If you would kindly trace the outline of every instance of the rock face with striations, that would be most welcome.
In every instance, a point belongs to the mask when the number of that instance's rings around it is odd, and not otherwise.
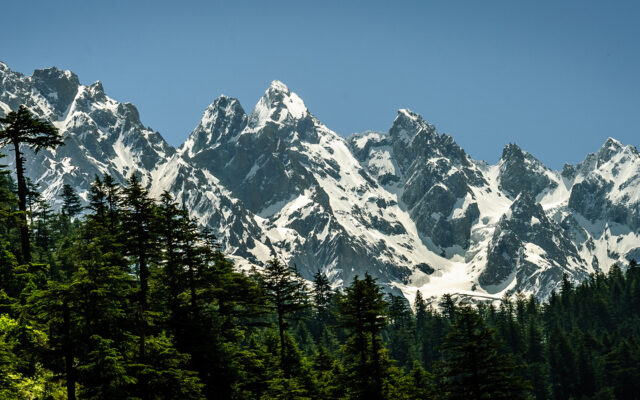
[[[381,209],[393,200],[387,195],[381,197],[378,186],[351,154],[343,138],[328,129],[309,112],[301,99],[281,82],[274,81],[248,117],[235,99],[219,98],[206,111],[202,121],[179,151],[194,164],[216,177],[254,215],[274,247],[274,255],[280,255],[297,265],[308,277],[318,270],[324,270],[337,281],[348,281],[367,268],[371,274],[385,282],[403,279],[410,274],[412,265],[403,253],[381,241],[372,246],[358,233],[370,230],[386,234],[405,231],[404,226],[386,215],[394,211]],[[370,198],[375,198],[373,205],[377,210],[373,216],[368,209],[372,207]]]
[[[354,136],[349,140],[354,153],[386,189],[399,195],[399,199],[415,221],[420,234],[431,239],[439,251],[456,246],[462,249],[468,249],[471,227],[479,216],[479,210],[470,186],[482,186],[487,184],[482,174],[464,151],[447,135],[439,135],[434,126],[427,123],[418,115],[408,110],[400,110],[388,134],[371,133]]]
[[[521,150],[517,145],[512,143],[505,146],[499,163],[500,169],[499,181],[501,189],[514,199],[520,193],[526,191],[536,196],[546,189],[554,189],[559,185],[548,175],[552,175],[551,171],[547,168],[538,160],[530,154]]]
[[[542,207],[529,192],[525,191],[519,194],[512,204],[508,212],[502,216],[489,244],[488,251],[487,266],[479,277],[479,283],[490,292],[503,290],[502,285],[512,283],[514,276],[518,282],[526,282],[527,286],[534,287],[542,297],[548,296],[561,282],[563,274],[567,274],[576,281],[584,280],[588,275],[587,263],[583,260],[574,244],[560,225],[547,217]]]
[[[568,204],[569,208],[593,222],[598,220],[612,222],[626,226],[635,231],[640,230],[640,193],[638,189],[640,185],[640,155],[634,146],[624,146],[614,139],[609,138],[597,153],[588,155],[585,160],[576,167],[577,175],[573,178],[574,182]]]
[[[221,95],[204,111],[201,121],[177,150],[167,144],[159,133],[144,125],[135,106],[108,98],[99,82],[84,86],[74,73],[53,68],[36,70],[32,76],[19,75],[0,62],[0,116],[25,104],[37,117],[49,119],[62,132],[66,145],[54,151],[26,152],[28,176],[42,188],[44,196],[59,208],[58,196],[64,183],[70,183],[85,200],[94,177],[110,174],[123,183],[132,174],[138,175],[154,197],[168,190],[202,226],[211,227],[227,253],[239,266],[260,265],[274,256],[297,266],[307,279],[320,269],[338,286],[368,272],[390,291],[402,292],[411,300],[418,288],[427,297],[448,293],[495,298],[520,290],[544,299],[557,287],[564,274],[576,283],[594,271],[607,271],[611,265],[640,257],[640,155],[635,147],[608,139],[600,150],[577,165],[566,165],[562,171],[553,171],[513,143],[506,146],[497,165],[472,160],[450,135],[437,133],[436,128],[408,109],[399,110],[388,132],[366,132],[345,138],[328,129],[308,110],[300,97],[279,81],[274,81],[251,112],[247,113],[236,99]]]
[[[40,183],[46,197],[54,198],[66,182],[75,187],[85,199],[89,185],[96,175],[111,174],[121,183],[133,172],[146,177],[158,165],[170,157],[176,151],[167,144],[159,133],[142,125],[137,109],[130,103],[119,103],[106,96],[99,81],[87,87],[80,85],[77,76],[69,71],[63,71],[53,68],[35,71],[32,77],[25,76],[0,67],[0,109],[4,109],[5,113],[21,104],[25,104],[39,117],[49,119],[64,135],[65,145],[55,151],[43,150],[37,156],[26,150],[26,167],[34,182]]]

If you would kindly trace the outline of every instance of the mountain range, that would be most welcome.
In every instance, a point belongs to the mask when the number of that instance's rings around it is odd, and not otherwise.
[[[240,269],[260,265],[274,256],[296,266],[303,276],[310,279],[317,270],[325,273],[336,287],[368,272],[390,291],[401,293],[411,300],[418,289],[429,299],[446,293],[488,299],[519,291],[545,299],[560,286],[564,275],[574,282],[583,281],[591,272],[606,271],[615,263],[626,265],[630,259],[640,259],[640,153],[633,145],[624,145],[612,138],[577,165],[566,164],[561,171],[554,171],[515,144],[507,144],[497,165],[472,159],[449,135],[440,133],[419,115],[407,109],[400,109],[387,132],[366,132],[344,137],[329,129],[307,109],[302,99],[280,81],[274,81],[249,114],[236,99],[222,95],[206,108],[199,123],[179,148],[170,147],[159,132],[143,125],[135,105],[108,98],[100,82],[83,86],[75,74],[55,68],[37,70],[30,76],[22,75],[0,62],[0,116],[24,104],[37,116],[51,121],[63,135],[66,145],[34,154],[26,151],[28,176],[41,187],[45,198],[58,208],[63,184],[71,184],[85,202],[94,176],[109,174],[122,183],[134,172],[155,197],[168,190],[204,226],[212,228],[224,250]]]

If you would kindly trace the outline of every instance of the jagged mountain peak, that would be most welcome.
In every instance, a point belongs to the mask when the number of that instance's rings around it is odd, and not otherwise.
[[[222,94],[217,98],[205,109],[204,116],[211,115],[215,114],[221,110],[228,110],[237,112],[240,111],[244,114],[244,110],[241,105],[238,99],[230,97],[226,95]]]
[[[515,143],[508,143],[503,149],[501,157],[501,159],[508,159],[514,157],[524,157],[524,153],[520,147]]]
[[[555,221],[547,216],[541,204],[537,202],[533,194],[523,190],[515,199],[507,211],[501,218],[488,245],[487,263],[485,268],[479,276],[479,283],[490,293],[497,293],[508,287],[515,289],[526,288],[540,294],[545,299],[559,283],[565,272],[572,281],[581,282],[587,275],[587,266],[567,232]]]
[[[101,81],[97,80],[99,81],[97,81],[90,85],[88,87],[95,91],[104,92],[104,88]]]
[[[415,113],[408,109],[399,109],[397,115],[389,131],[390,136],[403,142],[409,142],[416,136],[422,133],[426,133],[429,138],[437,137],[437,132],[435,127],[425,121],[419,114]]]
[[[302,99],[295,93],[290,91],[288,87],[280,81],[274,80],[263,96],[257,104],[249,117],[249,126],[252,128],[259,128],[270,122],[278,124],[283,124],[304,118],[310,114]]]
[[[418,121],[423,120],[422,117],[418,114],[407,108],[403,108],[398,110],[397,115],[398,113],[397,117],[402,117],[407,118]]]
[[[103,102],[107,102],[108,100],[106,95],[104,91],[104,87],[100,81],[97,81],[92,84],[84,88],[88,96],[96,101]]]
[[[614,146],[619,148],[623,146],[621,142],[616,139],[612,137],[608,137],[603,144],[603,148],[611,146]]]
[[[53,66],[49,68],[39,69],[34,70],[33,79],[37,81],[62,82],[68,82],[69,84],[79,86],[80,84],[78,76],[70,70],[63,70]]]
[[[290,91],[287,85],[282,82],[278,80],[273,80],[270,84],[269,90],[278,91],[286,93],[290,93]]]
[[[576,166],[576,170],[585,175],[602,168],[603,166],[611,161],[615,161],[615,163],[624,162],[630,159],[634,160],[640,157],[640,154],[635,146],[631,145],[624,145],[616,139],[608,137],[597,152],[588,154],[583,161]]]
[[[531,154],[523,150],[516,143],[509,143],[504,147],[501,158],[499,162],[499,180],[501,189],[513,197],[524,191],[528,192],[535,196],[547,189],[557,187],[557,183],[552,173],[544,164]]]
[[[598,152],[589,154],[584,160],[575,167],[575,177],[568,203],[570,209],[579,213],[591,222],[604,221],[625,225],[635,231],[640,233],[640,177],[640,155],[636,147],[632,145],[623,145],[615,139],[608,138]]]
[[[206,108],[198,125],[180,148],[179,152],[189,158],[193,158],[197,154],[205,150],[213,148],[223,141],[230,140],[240,133],[245,127],[247,123],[247,115],[238,100],[225,95],[221,95],[212,103]]]
[[[65,112],[67,108],[73,101],[80,87],[80,82],[77,75],[70,71],[58,69],[57,66],[45,69],[36,69],[32,75],[33,85],[47,100],[53,107],[56,113],[60,115]]]
[[[626,146],[617,140],[613,138],[609,137],[602,146],[597,153],[597,157],[600,163],[603,163],[609,161],[617,154],[621,152],[627,151],[633,153],[635,149],[637,155],[637,150],[632,146],[628,145]]]
[[[244,109],[238,99],[222,94],[210,104],[207,107],[204,111],[200,120],[200,125],[206,127],[215,128],[217,119],[225,117],[231,117],[235,115],[246,115]]]
[[[499,163],[501,165],[501,169],[517,167],[518,168],[538,170],[547,170],[548,168],[539,160],[529,152],[522,150],[522,148],[515,143],[508,143],[503,149]],[[514,196],[518,194],[515,192]]]
[[[503,149],[500,161],[500,163],[521,162],[525,163],[530,164],[530,167],[539,168],[546,170],[548,169],[540,160],[530,153],[524,150],[518,145],[515,143],[508,143]]]

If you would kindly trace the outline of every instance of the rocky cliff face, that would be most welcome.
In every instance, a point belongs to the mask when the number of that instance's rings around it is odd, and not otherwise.
[[[558,185],[554,180],[551,171],[547,168],[538,160],[530,154],[521,150],[516,144],[508,144],[504,149],[499,164],[499,177],[500,188],[513,199],[521,192],[527,192],[535,196],[546,190],[554,190]]]
[[[418,115],[408,110],[400,110],[388,134],[371,133],[350,137],[350,144],[354,153],[359,159],[388,191],[397,195],[403,207],[407,209],[421,235],[431,239],[438,253],[454,247],[466,250],[469,246],[471,226],[479,218],[479,210],[471,186],[480,187],[488,185],[482,174],[465,152],[447,135],[439,135],[434,127],[426,122]]]
[[[27,152],[27,168],[31,178],[43,188],[46,197],[54,199],[65,183],[72,184],[85,199],[89,183],[97,175],[110,174],[122,182],[133,172],[148,178],[150,171],[176,153],[158,133],[142,125],[137,109],[130,103],[119,103],[106,96],[99,82],[86,86],[80,85],[77,76],[69,71],[62,71],[55,68],[36,70],[32,76],[28,77],[12,72],[4,64],[0,68],[0,108],[5,113],[25,103],[37,116],[50,120],[64,135],[65,145],[54,151],[45,150],[36,155]]]
[[[488,245],[487,266],[479,276],[479,283],[489,292],[498,292],[514,282],[522,283],[531,288],[543,298],[548,296],[565,274],[575,281],[581,281],[588,276],[588,264],[581,256],[565,229],[546,215],[542,207],[530,192],[522,191],[517,197],[508,210],[501,218]]]
[[[345,138],[328,129],[306,107],[302,99],[280,82],[274,81],[248,115],[237,100],[221,95],[204,112],[201,121],[177,151],[167,144],[159,133],[143,125],[135,106],[108,98],[99,82],[83,86],[75,74],[54,68],[35,71],[32,76],[20,75],[0,62],[0,115],[25,103],[37,116],[51,120],[64,135],[66,147],[27,155],[29,175],[56,207],[58,194],[64,182],[72,184],[84,199],[95,175],[111,174],[122,183],[132,172],[139,175],[155,197],[167,190],[186,206],[202,225],[212,227],[228,254],[240,265],[259,265],[274,256],[296,264],[306,278],[321,269],[338,285],[368,271],[390,290],[401,291],[410,299],[419,288],[426,297],[448,293],[491,298],[519,290],[545,298],[559,285],[563,275],[580,282],[589,273],[640,255],[640,155],[636,148],[608,139],[601,149],[576,166],[568,165],[561,171],[553,171],[515,144],[507,145],[497,166],[472,160],[450,135],[442,134],[416,114],[405,109],[399,111],[388,132],[368,132]]]

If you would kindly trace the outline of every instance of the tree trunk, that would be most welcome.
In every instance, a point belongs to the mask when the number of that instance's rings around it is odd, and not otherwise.
[[[284,372],[285,372],[285,376],[289,377],[289,369],[285,365],[285,347],[284,326],[284,322],[283,313],[279,306],[278,309],[278,321],[280,340],[281,349],[280,350],[281,366]]]
[[[143,216],[139,214],[137,223],[138,233],[138,255],[140,282],[141,289],[140,292],[140,338],[139,342],[140,350],[140,363],[146,364],[146,337],[147,329],[146,312],[148,309],[148,281],[149,273],[147,264],[146,243],[146,237],[142,221]],[[147,377],[141,376],[139,380],[139,384],[141,389],[141,398],[144,400],[149,398]]]
[[[146,317],[147,305],[146,298],[147,288],[146,273],[141,272],[146,269],[146,265],[144,268],[140,265],[141,284],[142,288],[141,293],[140,316],[140,329],[139,348],[140,352],[139,357],[142,364],[146,363],[146,336],[147,324]],[[148,399],[147,386],[147,380],[144,376],[140,378],[141,396],[142,399]],[[141,277],[145,275],[145,279]]]
[[[70,311],[66,298],[63,302],[63,321],[64,347],[65,369],[66,378],[67,400],[76,400],[75,385],[75,373],[73,365],[73,348],[71,343],[70,330]]]
[[[18,202],[19,210],[22,212],[21,217],[20,230],[22,257],[22,263],[31,263],[31,261],[29,234],[29,230],[26,213],[26,206],[27,188],[24,173],[24,168],[22,155],[20,151],[18,142],[13,141],[16,163],[16,170],[18,189]]]
[[[374,367],[374,376],[376,384],[376,393],[377,397],[382,397],[382,384],[381,367],[379,357],[379,345],[378,341],[376,337],[375,329],[373,326],[370,331],[371,335],[372,347],[372,359]]]
[[[478,370],[478,361],[476,351],[473,347],[471,357],[471,367],[473,371],[472,378],[472,384],[474,396],[475,399],[482,399],[482,392]],[[471,325],[469,320],[466,320],[466,326],[467,336],[470,341],[473,336],[473,329]]]

